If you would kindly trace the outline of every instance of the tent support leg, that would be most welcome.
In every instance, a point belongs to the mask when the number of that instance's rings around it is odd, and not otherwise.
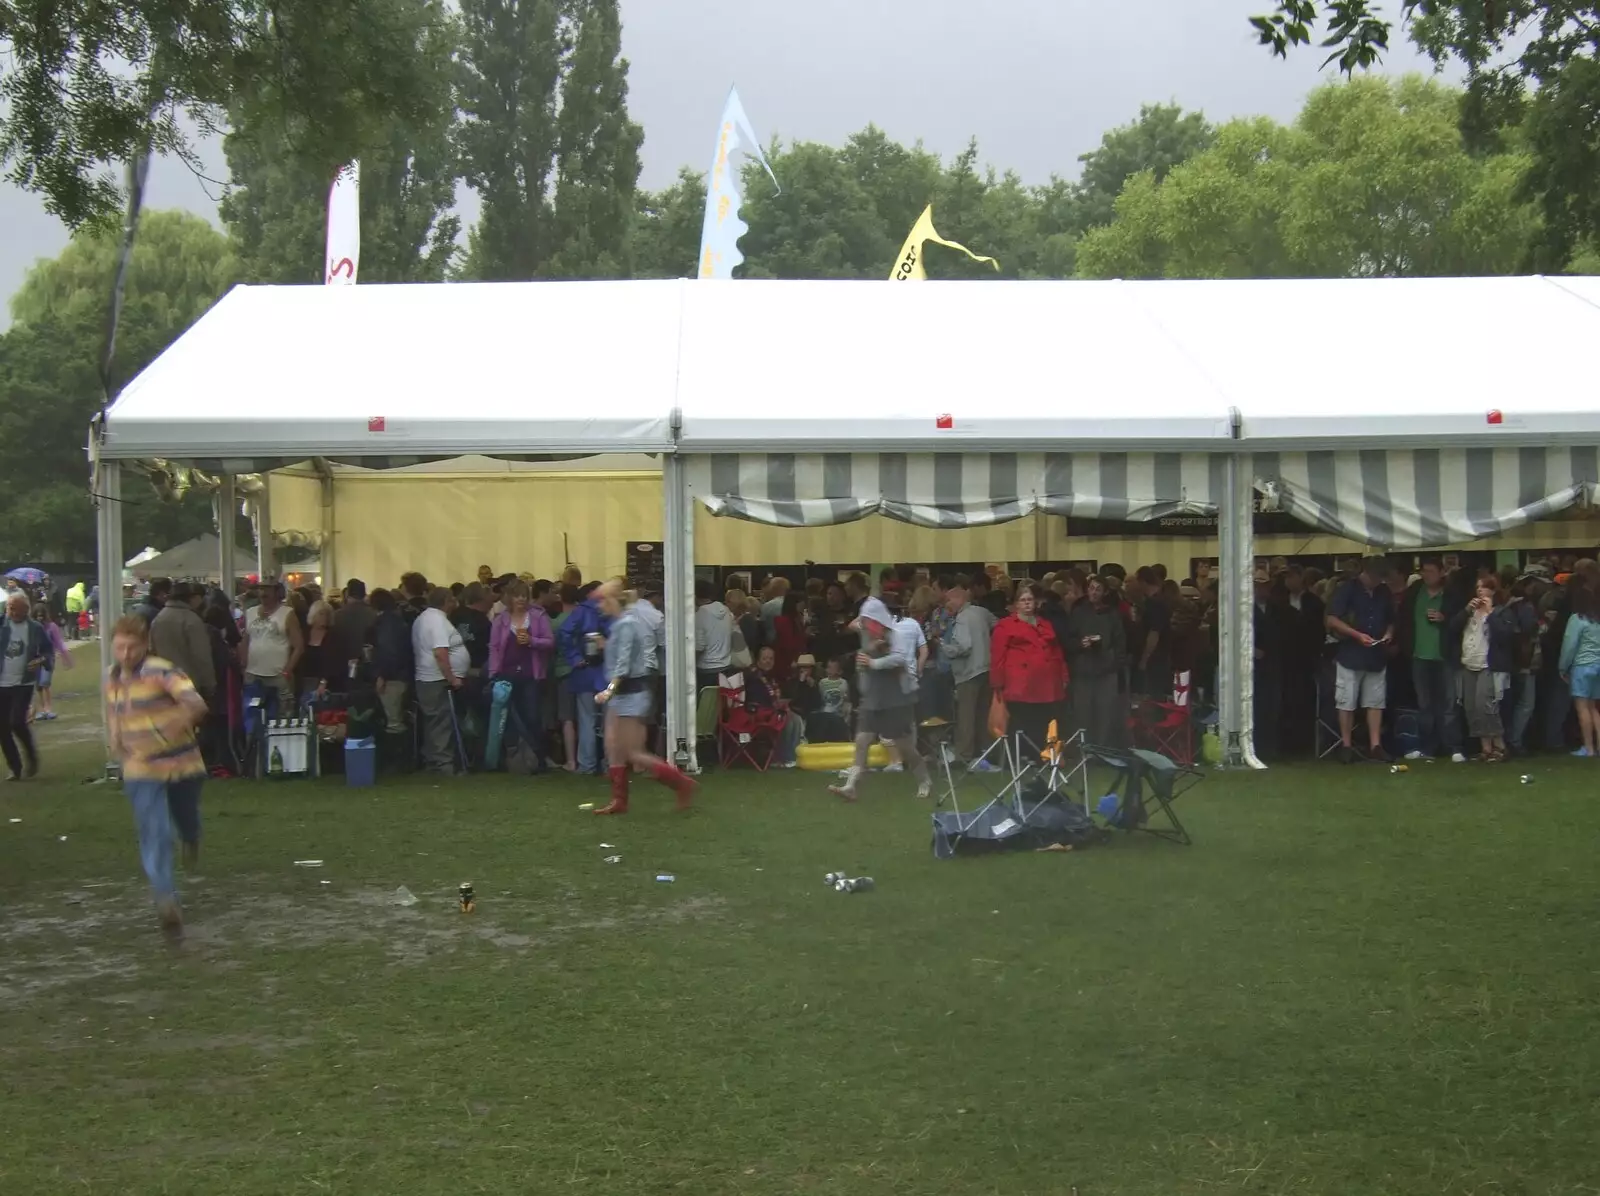
[[[220,485],[215,498],[215,514],[219,546],[219,576],[221,580],[221,587],[230,598],[235,594],[238,580],[234,575],[236,556],[237,501],[235,477],[231,474],[223,474],[220,479]]]
[[[692,538],[692,524],[687,495],[686,474],[682,460],[675,453],[664,456],[663,471],[665,524],[663,531],[667,644],[666,663],[667,738],[675,764],[691,772],[697,768],[693,717],[694,651],[694,580]]]
[[[95,472],[95,500],[97,511],[97,561],[99,658],[102,678],[108,673],[112,664],[112,628],[123,613],[122,582],[124,555],[123,543],[122,476],[120,462],[101,460]],[[112,775],[115,765],[108,761],[107,774]]]
[[[1249,455],[1240,453],[1227,457],[1222,500],[1219,504],[1219,639],[1218,664],[1219,734],[1222,740],[1224,764],[1263,769],[1253,750],[1254,593],[1253,482]]]
[[[265,472],[261,475],[262,485],[256,497],[256,527],[257,569],[258,579],[264,583],[277,577],[276,556],[272,536],[271,475]]]

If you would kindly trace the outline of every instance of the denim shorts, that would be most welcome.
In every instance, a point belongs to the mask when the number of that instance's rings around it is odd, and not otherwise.
[[[1590,664],[1575,667],[1570,674],[1570,691],[1573,698],[1600,699],[1600,664]]]

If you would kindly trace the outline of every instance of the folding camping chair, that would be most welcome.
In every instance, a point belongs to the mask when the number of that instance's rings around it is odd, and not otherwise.
[[[1161,753],[1179,765],[1188,766],[1194,764],[1194,738],[1192,724],[1192,711],[1185,691],[1183,703],[1136,698],[1128,722],[1131,741],[1136,747]]]
[[[762,773],[771,767],[788,717],[786,713],[773,709],[747,706],[744,680],[740,675],[737,686],[722,686],[720,690],[718,737],[719,759],[722,768],[733,768],[741,760]]]
[[[1204,773],[1191,765],[1180,764],[1161,754],[1137,748],[1126,750],[1086,744],[1083,749],[1086,760],[1093,759],[1112,768],[1115,779],[1100,802],[1102,815],[1111,826],[1128,832],[1139,831],[1183,845],[1190,845],[1193,841],[1172,807],[1177,798],[1204,779]],[[1152,807],[1165,817],[1170,827],[1155,828],[1149,825]]]

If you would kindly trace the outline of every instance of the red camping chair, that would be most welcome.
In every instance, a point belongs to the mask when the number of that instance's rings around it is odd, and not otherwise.
[[[1145,698],[1135,698],[1128,722],[1131,743],[1136,747],[1154,751],[1183,766],[1191,766],[1194,762],[1194,740],[1190,707],[1185,693],[1183,702],[1166,702]]]
[[[718,750],[721,767],[732,768],[742,761],[759,771],[766,771],[772,764],[788,717],[786,713],[770,708],[747,706],[742,675],[736,686],[719,688]]]

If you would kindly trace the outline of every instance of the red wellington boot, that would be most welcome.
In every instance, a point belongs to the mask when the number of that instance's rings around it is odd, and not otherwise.
[[[628,813],[629,793],[629,769],[625,767],[610,767],[609,772],[612,791],[612,799],[609,805],[594,811],[595,815],[619,815]]]
[[[651,775],[653,779],[673,790],[677,797],[677,809],[683,811],[691,808],[694,795],[699,787],[695,781],[676,767],[664,761],[658,761],[651,769]]]

